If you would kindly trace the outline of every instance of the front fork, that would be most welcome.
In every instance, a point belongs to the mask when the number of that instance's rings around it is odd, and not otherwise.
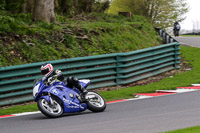
[[[49,103],[50,105],[54,105],[53,102],[53,100],[50,93],[48,93],[49,99]]]
[[[49,95],[44,95],[39,98],[39,99],[43,98],[46,99],[47,102],[51,105],[53,105],[53,100],[50,93],[47,94]]]

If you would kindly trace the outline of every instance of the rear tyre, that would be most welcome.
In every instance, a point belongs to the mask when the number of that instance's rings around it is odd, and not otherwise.
[[[61,116],[63,113],[63,109],[60,103],[53,99],[52,100],[52,104],[53,102],[52,106],[46,99],[42,98],[38,100],[37,104],[39,109],[42,113],[48,117],[52,118],[56,118]]]
[[[104,99],[101,95],[96,92],[92,91],[88,91],[88,92],[85,97],[86,97],[87,101],[86,103],[88,107],[89,110],[95,112],[101,112],[105,110],[106,108],[106,103]]]

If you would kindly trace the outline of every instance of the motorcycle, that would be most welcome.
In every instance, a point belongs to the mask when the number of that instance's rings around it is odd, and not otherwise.
[[[90,90],[87,91],[89,92],[85,95],[84,100],[81,96],[81,92],[76,88],[70,88],[68,87],[62,82],[55,80],[49,84],[45,84],[45,78],[41,79],[39,79],[35,80],[33,89],[33,93],[34,101],[37,102],[38,107],[41,112],[48,117],[54,118],[59,117],[63,114],[66,113],[80,112],[84,111],[88,109],[93,112],[101,112],[105,110],[106,108],[106,103],[104,99],[101,95],[94,91]],[[79,80],[80,84],[85,88],[89,85],[90,81],[91,80]]]

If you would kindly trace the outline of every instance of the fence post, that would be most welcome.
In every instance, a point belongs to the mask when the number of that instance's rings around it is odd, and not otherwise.
[[[162,37],[163,32],[161,28],[159,31],[160,38],[161,37]]]
[[[170,43],[173,43],[174,41],[174,39],[172,38],[170,38]]]
[[[121,58],[121,54],[118,54],[116,57],[116,62],[117,60],[116,67],[116,85],[120,85],[121,80],[120,79],[119,77],[122,75],[119,73],[121,70],[120,66],[121,66],[120,60]]]
[[[163,39],[163,43],[166,43],[166,33],[164,32],[162,37]]]
[[[175,64],[174,65],[175,69],[178,69],[180,67],[176,64],[178,64],[178,55],[179,43],[175,43],[174,46],[174,48],[175,52],[174,50],[175,54],[174,56],[175,60]]]
[[[166,44],[169,43],[169,35],[166,35]]]

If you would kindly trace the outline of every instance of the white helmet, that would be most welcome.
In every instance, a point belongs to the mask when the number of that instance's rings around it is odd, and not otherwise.
[[[44,63],[41,67],[41,71],[42,75],[47,76],[53,71],[53,66],[49,63]]]

